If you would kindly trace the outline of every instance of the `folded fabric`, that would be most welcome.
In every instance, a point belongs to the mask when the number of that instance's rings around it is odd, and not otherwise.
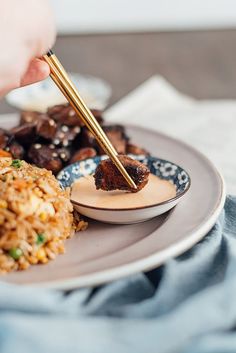
[[[65,293],[56,291],[0,283],[0,353],[22,352],[27,353],[49,352],[54,353],[76,352],[83,353],[157,353],[230,353],[236,351],[236,307],[235,303],[236,291],[236,197],[228,196],[222,213],[214,227],[204,239],[183,255],[171,260],[164,266],[145,274],[139,274],[96,288],[87,288]]]

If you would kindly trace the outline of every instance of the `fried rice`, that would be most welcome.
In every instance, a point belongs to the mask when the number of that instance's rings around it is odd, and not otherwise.
[[[86,228],[87,224],[76,215],[76,226],[73,220],[73,208],[69,196],[69,190],[62,190],[58,182],[50,171],[33,166],[21,160],[13,160],[10,158],[0,158],[0,274],[16,270],[22,270],[27,269],[30,265],[47,262],[54,259],[59,254],[64,252],[64,243],[66,239],[72,236],[75,230],[82,230]]]

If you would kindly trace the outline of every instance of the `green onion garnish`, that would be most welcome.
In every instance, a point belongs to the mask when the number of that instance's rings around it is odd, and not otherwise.
[[[20,168],[22,165],[22,161],[18,159],[14,159],[16,160],[13,160],[11,166],[15,167],[16,168]]]

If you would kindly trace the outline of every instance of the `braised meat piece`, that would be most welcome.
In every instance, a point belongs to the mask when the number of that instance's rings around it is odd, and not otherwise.
[[[49,140],[53,140],[56,134],[57,128],[56,122],[52,119],[45,116],[44,116],[37,121],[36,130],[37,136],[39,136],[45,139]]]
[[[114,147],[118,153],[119,154],[125,154],[126,152],[126,146],[128,139],[127,135],[125,134],[124,127],[120,125],[104,125],[102,127],[107,136]],[[83,130],[81,136],[81,143],[82,147],[91,147],[97,150],[97,151],[99,155],[103,155],[104,153],[103,149],[101,147],[97,142],[95,138],[91,132],[86,128],[83,128]]]
[[[63,164],[60,158],[56,149],[50,148],[50,147],[46,145],[42,145],[38,143],[31,145],[30,149],[28,153],[28,157],[31,162],[37,166],[50,170],[55,174],[56,174],[62,169],[63,165]]]
[[[25,151],[23,147],[24,146],[21,146],[18,142],[14,141],[11,143],[10,143],[9,147],[6,148],[6,151],[9,151],[11,154],[13,158],[18,159],[23,159],[24,157]]]
[[[0,149],[2,149],[11,154],[13,158],[22,159],[24,155],[24,149],[16,140],[15,142],[14,136],[11,132],[0,129]]]
[[[126,153],[128,153],[136,155],[150,155],[150,153],[146,150],[134,144],[129,143],[127,144]]]
[[[58,149],[57,148],[57,152],[59,156],[63,163],[65,163],[69,161],[71,157],[71,150],[72,149],[63,147]]]
[[[64,124],[68,126],[84,126],[84,124],[82,120],[78,117],[75,111],[71,105],[67,103],[66,104],[62,104],[51,107],[48,109],[47,113],[50,117],[56,121],[61,124]],[[91,111],[99,123],[103,122],[102,114],[101,110],[91,109]]]
[[[97,109],[91,109],[91,111],[94,117],[95,117],[99,124],[101,124],[105,121],[104,120],[102,116],[102,111]]]
[[[23,111],[21,112],[20,121],[20,125],[24,125],[23,124],[36,122],[40,119],[44,117],[48,118],[47,117],[47,115],[43,113],[32,111]]]
[[[67,103],[65,104],[56,105],[54,106],[49,108],[47,112],[48,115],[57,122],[61,124],[64,124],[68,126],[83,126],[82,120],[78,117],[75,111],[71,105]]]
[[[128,140],[128,138],[126,134],[125,133],[124,127],[120,125],[105,125],[102,127],[108,138],[116,150],[118,154],[125,154],[126,152],[126,147]],[[104,153],[103,149],[99,146],[98,147],[98,154],[100,155],[104,154]]]
[[[93,134],[85,127],[83,127],[82,130],[80,138],[80,143],[81,147],[86,147],[97,148],[97,143],[95,138]]]
[[[82,148],[75,152],[70,160],[70,164],[89,158],[95,157],[97,154],[96,150],[94,148],[88,147],[84,147],[86,148]]]
[[[11,133],[13,134],[15,139],[21,144],[24,146],[28,146],[29,145],[35,140],[36,136],[36,123],[34,122],[30,123],[29,123],[15,127],[11,129]]]
[[[0,149],[5,149],[9,144],[13,138],[12,134],[10,132],[0,128]]]
[[[95,171],[94,177],[95,179],[95,184],[97,189],[101,189],[107,191],[119,189],[120,190],[125,190],[133,192],[139,191],[147,184],[150,171],[145,165],[125,155],[120,155],[118,157],[128,173],[131,177],[135,183],[138,189],[131,189],[122,175],[117,168],[110,159],[106,159],[100,162]]]
[[[54,137],[53,141],[52,141],[55,146],[61,146],[66,147],[70,146],[80,132],[80,127],[78,126],[70,127],[66,125],[63,125],[59,126]]]

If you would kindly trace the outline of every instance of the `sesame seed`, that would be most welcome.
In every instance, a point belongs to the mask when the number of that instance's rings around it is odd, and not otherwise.
[[[60,156],[63,160],[66,159],[66,155],[63,151],[63,153],[60,153]]]
[[[71,134],[72,135],[67,136],[68,140],[70,141],[74,140],[75,136]]]
[[[68,140],[63,140],[63,144],[62,142],[63,146],[65,146],[65,147],[69,145],[69,144]]]
[[[35,144],[34,147],[35,149],[39,149],[43,146],[40,144]]]
[[[73,131],[76,133],[79,133],[81,129],[79,128],[81,127],[78,126],[74,127]]]
[[[74,110],[70,110],[68,115],[71,116],[69,117],[75,116],[75,111]]]
[[[59,140],[60,139],[63,139],[65,136],[66,135],[62,132],[61,131],[58,135]]]
[[[49,147],[51,149],[55,149],[55,146],[52,144],[50,144]]]
[[[52,153],[52,157],[58,157],[58,153],[54,152]]]
[[[60,140],[59,139],[55,139],[54,141],[53,139],[53,143],[56,145],[60,144]]]
[[[50,119],[49,120],[49,124],[50,126],[54,126],[55,124],[54,120]]]
[[[68,132],[69,129],[68,126],[64,125],[61,127],[61,130],[64,132]]]

